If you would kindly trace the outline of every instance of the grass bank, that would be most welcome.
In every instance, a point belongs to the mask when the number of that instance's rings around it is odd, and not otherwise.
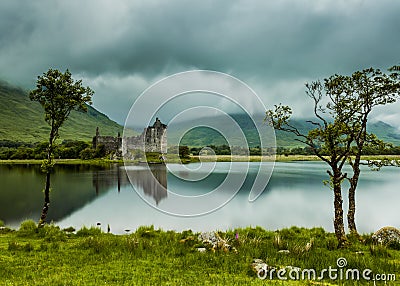
[[[170,155],[166,159],[168,163],[178,163],[183,162],[184,164],[196,162],[215,162],[213,161],[222,162],[258,162],[262,161],[266,162],[270,162],[274,161],[279,162],[304,161],[317,161],[321,160],[317,156],[311,155],[277,155],[276,157],[272,156],[237,156],[225,155],[207,156],[192,156],[186,159],[179,159],[179,157]],[[86,160],[78,159],[55,159],[56,164],[74,165],[83,164],[100,166],[115,163],[124,163],[124,160],[95,159]],[[400,160],[400,155],[366,155],[362,156],[362,160],[380,160],[384,159],[396,160]],[[26,159],[28,160],[0,160],[0,164],[41,164],[43,160]],[[157,156],[148,156],[148,162],[156,164],[162,163],[162,161],[157,153]],[[135,161],[129,161],[129,163],[141,163],[137,160]]]
[[[220,162],[262,162],[260,161],[266,162],[270,162],[274,161],[279,162],[304,161],[321,161],[318,157],[314,155],[292,155],[284,156],[286,155],[266,156],[240,156],[234,155],[236,156],[226,155],[218,155],[214,156],[192,156],[200,161],[207,162],[211,162],[215,161]],[[400,160],[400,155],[366,155],[362,156],[362,160],[381,160],[385,158],[392,160]]]
[[[133,233],[125,235],[116,235],[103,233],[97,228],[84,228],[76,232],[68,232],[51,225],[38,230],[33,222],[24,222],[19,231],[0,230],[0,280],[2,285],[191,285],[374,285],[363,280],[358,281],[342,281],[326,279],[322,281],[302,280],[294,281],[290,279],[284,282],[276,278],[271,281],[258,279],[250,266],[254,258],[262,259],[270,265],[278,267],[291,266],[303,269],[314,269],[319,273],[327,267],[337,268],[337,259],[342,257],[347,260],[347,268],[356,269],[371,269],[374,274],[396,274],[399,280],[400,250],[374,245],[369,234],[363,236],[365,242],[361,243],[355,240],[349,248],[340,250],[336,249],[336,242],[333,234],[325,232],[322,228],[306,229],[294,227],[277,231],[268,231],[258,227],[241,229],[218,233],[220,237],[233,247],[235,251],[212,250],[198,239],[198,234],[189,230],[181,232],[156,230],[152,227],[141,227]],[[201,252],[197,249],[205,247],[207,251]],[[391,281],[387,285],[397,285]],[[380,281],[377,285],[386,285]]]
[[[86,165],[105,166],[114,163],[123,163],[123,160],[119,160],[97,159],[91,159],[87,160],[77,159],[54,159],[55,163],[61,165]],[[25,160],[0,160],[0,164],[27,164],[38,165],[42,164],[43,160],[27,159]]]

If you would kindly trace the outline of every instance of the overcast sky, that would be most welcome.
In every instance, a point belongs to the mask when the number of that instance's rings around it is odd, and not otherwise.
[[[164,77],[179,72],[196,69],[213,70],[230,74],[245,82],[260,96],[267,107],[281,102],[292,105],[296,115],[309,116],[310,103],[304,92],[304,82],[323,78],[336,73],[349,74],[356,70],[371,67],[385,69],[400,62],[400,0],[383,0],[287,1],[234,1],[230,0],[214,1],[180,1],[126,0],[108,1],[2,0],[0,4],[0,78],[16,85],[29,89],[33,88],[36,77],[51,68],[64,70],[68,68],[76,79],[80,78],[96,92],[93,99],[94,107],[105,113],[112,119],[123,124],[130,108],[136,98],[148,87]],[[375,112],[375,117],[386,121],[399,127],[398,104]]]

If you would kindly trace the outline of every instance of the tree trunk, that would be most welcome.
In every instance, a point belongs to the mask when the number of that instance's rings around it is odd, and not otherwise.
[[[48,212],[50,203],[50,179],[51,175],[50,171],[47,171],[46,176],[46,180],[44,192],[45,197],[44,202],[44,204],[41,215],[38,225],[39,227],[43,227],[45,225]]]
[[[357,155],[357,156],[353,165],[353,176],[350,181],[350,186],[348,196],[348,201],[349,207],[347,215],[348,226],[351,234],[356,236],[359,237],[358,231],[357,231],[355,219],[356,205],[355,195],[358,182],[360,174],[360,170],[359,166],[360,162],[360,156]]]
[[[340,172],[334,172],[333,184],[334,184],[333,188],[334,194],[334,228],[336,237],[338,241],[338,248],[343,248],[347,243],[347,239],[345,233],[344,227],[343,208],[342,206],[343,204],[341,185],[340,178],[341,177]]]
[[[44,204],[42,210],[40,219],[38,225],[38,227],[42,227],[45,225],[48,212],[50,203],[50,188],[52,164],[53,142],[55,138],[54,123],[52,123],[52,128],[50,133],[48,150],[47,151],[47,161],[45,166],[46,178],[44,193],[45,198],[44,199]]]

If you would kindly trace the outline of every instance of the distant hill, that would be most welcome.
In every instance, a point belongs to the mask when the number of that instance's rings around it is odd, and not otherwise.
[[[43,110],[39,103],[30,101],[27,92],[17,87],[12,86],[0,81],[0,140],[20,141],[30,143],[48,141],[49,126],[44,120]],[[60,139],[81,140],[90,141],[95,134],[96,127],[99,127],[100,134],[114,136],[123,131],[123,127],[92,107],[88,105],[88,113],[73,111],[68,119],[60,130]],[[168,139],[177,138],[179,134],[193,126],[212,124],[217,120],[223,128],[224,135],[231,138],[232,145],[239,145],[237,129],[222,117],[205,117],[168,126]],[[228,144],[222,135],[215,131],[208,128],[198,127],[187,132],[182,139],[181,144],[195,147]],[[400,146],[400,133],[395,127],[383,122],[375,122],[368,125],[369,130],[385,141]],[[255,127],[248,115],[234,114],[232,116],[243,131],[251,147],[260,145]],[[277,146],[289,148],[301,146],[303,145],[295,140],[296,136],[277,130],[276,135]],[[293,120],[292,124],[304,133],[314,126],[304,120]],[[257,115],[252,118],[258,124],[263,125],[264,115]]]
[[[44,119],[44,115],[43,110],[39,103],[30,101],[27,92],[17,87],[12,86],[0,81],[0,140],[20,141],[29,143],[47,141],[50,128]],[[90,141],[95,134],[96,127],[99,127],[100,135],[111,135],[116,136],[119,131],[122,135],[123,127],[92,107],[88,105],[88,113],[82,112],[72,111],[68,119],[60,129],[60,140],[68,139]]]
[[[201,127],[191,129],[182,138],[181,144],[196,147],[211,145],[219,145],[226,144],[226,141],[221,134],[209,128]],[[368,126],[368,130],[373,133],[386,142],[391,143],[397,146],[400,146],[400,132],[394,127],[386,123],[380,121],[371,123]],[[204,124],[205,125],[216,121],[221,122],[222,126],[225,119],[222,117],[207,117],[205,118],[197,119],[192,121],[177,123],[176,125],[168,127],[168,138],[173,137],[178,137],[184,130],[188,130],[192,127]],[[233,114],[232,116],[239,125],[244,133],[251,147],[259,145],[258,135],[250,118],[246,115]],[[289,148],[298,147],[303,147],[304,145],[294,139],[297,137],[293,134],[280,131],[276,131],[276,138],[277,146]],[[315,127],[311,123],[307,123],[305,119],[294,119],[290,122],[303,133],[307,133],[310,129]],[[235,137],[237,137],[237,129],[228,122],[224,126],[224,135],[229,138],[233,138],[232,142],[235,143]],[[253,116],[255,122],[262,124],[264,119],[263,115]]]

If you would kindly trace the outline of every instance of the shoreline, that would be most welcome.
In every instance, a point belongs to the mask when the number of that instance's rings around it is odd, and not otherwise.
[[[266,156],[242,156],[220,155],[214,156],[191,156],[192,159],[190,163],[197,162],[268,162],[285,162],[308,161],[321,161],[316,155],[292,155],[284,156],[286,155]],[[97,165],[124,164],[124,160],[95,159],[88,160],[76,159],[54,159],[55,164],[64,165]],[[42,160],[36,159],[24,159],[20,160],[0,160],[0,165],[28,164],[37,165],[42,163]],[[385,158],[392,160],[400,160],[400,155],[364,155],[360,158],[363,160],[381,160]],[[179,163],[175,159],[170,163]],[[135,161],[128,161],[128,163],[139,163]],[[159,162],[147,162],[150,164],[154,164]]]

